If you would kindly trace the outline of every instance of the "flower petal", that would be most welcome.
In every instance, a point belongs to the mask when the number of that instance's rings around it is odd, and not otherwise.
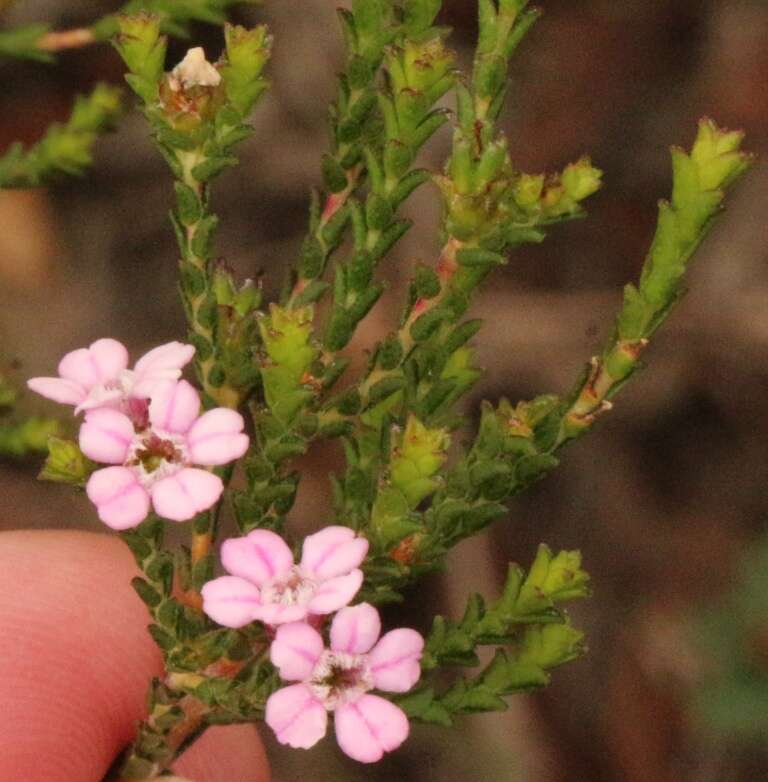
[[[151,487],[150,492],[155,510],[162,517],[175,521],[184,521],[192,518],[198,513],[208,509],[216,503],[223,490],[223,483],[219,477],[205,470],[194,468],[184,468],[178,472],[159,481]]]
[[[308,614],[306,606],[296,604],[292,605],[277,603],[264,603],[257,609],[256,618],[265,624],[276,626],[288,623],[292,623],[301,622],[306,619]]]
[[[106,408],[98,408],[88,412],[79,432],[79,445],[84,454],[95,461],[110,464],[121,464],[126,459],[130,445],[134,437],[134,426],[128,417],[118,411]]]
[[[216,408],[205,413],[195,421],[187,434],[187,441],[191,458],[196,464],[211,465],[223,465],[238,458],[246,452],[249,442],[248,436],[242,433],[244,422],[241,415],[235,411],[227,408]]]
[[[198,416],[200,408],[200,398],[194,387],[185,380],[177,381],[163,381],[155,386],[149,409],[149,416],[153,427],[170,432],[183,434],[188,431]]]
[[[77,405],[82,402],[86,395],[85,389],[77,382],[60,378],[44,377],[36,377],[28,380],[27,385],[31,390],[45,397],[61,404],[66,404]]]
[[[119,341],[112,339],[100,339],[93,343],[87,348],[83,348],[67,353],[61,360],[58,367],[59,374],[62,378],[76,382],[88,390],[96,385],[102,384],[117,377],[121,371],[127,367],[128,361],[128,354],[126,349]]]
[[[232,576],[223,576],[208,582],[202,587],[201,593],[203,600],[203,610],[209,617],[222,626],[233,628],[239,628],[254,621],[254,609],[259,605],[260,599],[259,589],[246,580]]]
[[[391,702],[374,695],[364,694],[360,698],[337,709],[334,718],[335,730],[338,743],[343,752],[359,762],[370,763],[380,760],[384,753],[394,750],[402,744],[409,734],[409,724],[406,716],[402,710]]]
[[[151,350],[139,359],[135,364],[132,394],[138,397],[149,398],[153,393],[155,386],[160,382],[166,380],[177,380],[181,374],[181,368],[191,360],[195,352],[194,346],[174,341],[157,347]]]
[[[97,508],[100,519],[111,528],[118,530],[128,529],[136,526],[146,518],[149,510],[149,497],[146,491],[138,482],[134,473],[125,467],[115,466],[99,470],[92,474],[86,486],[87,495]]]
[[[362,563],[368,550],[368,542],[365,538],[357,536],[351,528],[340,526],[329,526],[305,539],[303,544],[301,566],[307,572],[322,580],[348,573]]]
[[[304,684],[296,684],[281,689],[272,694],[266,702],[265,720],[275,733],[278,742],[296,748],[308,749],[313,746],[325,735],[327,728],[327,712],[320,702],[316,700],[310,690]]]
[[[330,630],[330,646],[335,651],[341,651],[356,654],[365,654],[371,649],[378,638],[381,630],[381,625],[378,611],[371,605],[367,603],[362,603],[356,606],[344,608],[337,613],[333,620]]]
[[[228,539],[221,546],[221,561],[224,567],[229,573],[245,578],[259,586],[282,574],[287,574],[293,565],[293,556],[291,550],[282,538],[272,531],[258,529],[243,537]]]
[[[270,648],[270,660],[279,670],[280,677],[284,680],[291,681],[301,681],[309,679],[313,669],[324,649],[324,643],[320,634],[309,625],[303,622],[293,622],[279,626]]]
[[[310,614],[329,614],[337,611],[350,603],[361,587],[363,582],[363,572],[359,569],[355,569],[349,574],[324,581],[319,585],[307,607]]]
[[[108,388],[103,385],[97,385],[90,389],[84,399],[79,403],[75,409],[76,414],[86,410],[102,407],[106,407],[122,411],[121,406],[124,396],[123,388]]]
[[[368,658],[376,689],[392,692],[406,692],[414,686],[421,676],[420,661],[424,645],[424,638],[414,630],[406,628],[399,628],[385,634],[379,641],[369,654]]]

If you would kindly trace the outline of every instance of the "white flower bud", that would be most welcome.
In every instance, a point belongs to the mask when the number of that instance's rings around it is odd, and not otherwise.
[[[221,82],[221,76],[214,66],[206,60],[205,53],[201,47],[194,47],[188,51],[185,57],[172,71],[171,76],[184,88],[198,86],[215,87]]]

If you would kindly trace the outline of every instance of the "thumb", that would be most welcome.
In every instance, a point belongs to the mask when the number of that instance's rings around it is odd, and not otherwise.
[[[160,654],[146,631],[150,616],[129,585],[137,570],[128,551],[118,539],[88,533],[27,531],[0,533],[0,680],[3,684],[3,707],[0,711],[0,779],[18,779],[27,782],[99,782],[118,753],[132,740],[137,722],[145,716],[145,694],[150,678],[163,674]],[[251,725],[211,729],[179,759],[177,773],[200,782],[268,782],[269,774],[263,748]]]

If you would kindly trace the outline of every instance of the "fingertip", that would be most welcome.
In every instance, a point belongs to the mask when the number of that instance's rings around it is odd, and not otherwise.
[[[151,617],[129,584],[138,571],[126,546],[116,537],[77,532],[24,531],[0,533],[0,680],[3,684],[3,702],[0,711],[0,780],[32,782],[85,782],[101,780],[117,755],[134,738],[136,726],[146,713],[146,692],[151,678],[162,674],[161,655],[146,630]],[[200,782],[270,782],[264,749],[253,725],[212,726],[179,759],[177,773]]]
[[[0,711],[0,779],[23,779],[27,782],[66,782],[101,778],[119,750],[131,740],[137,721],[143,717],[148,680],[161,672],[161,657],[145,631],[150,616],[131,589],[130,580],[137,573],[129,552],[119,539],[90,533],[26,531],[2,533],[0,540],[0,679],[3,683],[3,707]]]
[[[253,725],[211,726],[183,755],[173,767],[175,773],[198,782],[269,782],[270,778],[265,751],[257,730]]]

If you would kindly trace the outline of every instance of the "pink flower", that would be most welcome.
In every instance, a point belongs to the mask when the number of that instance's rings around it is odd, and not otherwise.
[[[248,448],[248,436],[242,433],[244,423],[241,414],[226,408],[215,408],[199,416],[200,400],[197,391],[185,380],[177,382],[165,380],[155,386],[148,414],[148,428],[137,430],[129,417],[113,408],[96,408],[87,412],[79,434],[80,448],[86,456],[98,462],[115,465],[94,472],[87,483],[87,495],[97,507],[100,519],[114,529],[126,529],[138,525],[149,513],[150,501],[159,516],[176,521],[184,521],[209,508],[219,499],[223,488],[220,478],[211,472],[191,466],[195,464],[207,466],[223,465],[242,456]]]
[[[271,659],[283,680],[299,682],[274,692],[267,701],[265,720],[274,731],[279,742],[297,748],[310,748],[326,734],[327,713],[333,710],[336,737],[340,747],[349,757],[364,763],[377,762],[384,753],[396,749],[409,735],[409,723],[403,711],[391,702],[368,692],[374,688],[390,692],[407,692],[420,678],[420,661],[424,644],[422,636],[414,630],[402,628],[388,632],[379,640],[381,626],[378,611],[367,603],[339,610],[330,627],[330,649],[325,649],[321,634],[306,623],[297,622],[280,626],[270,650]]]
[[[367,554],[368,541],[349,528],[341,526],[329,526],[305,539],[300,564],[295,566],[292,551],[278,534],[267,530],[255,530],[244,537],[224,541],[221,550],[221,560],[224,567],[231,575],[218,578],[206,583],[202,590],[204,610],[216,623],[237,629],[255,620],[274,625],[303,620],[310,614],[319,615],[333,613],[350,602],[362,585],[363,574],[359,567]]]
[[[106,338],[93,343],[87,348],[77,349],[66,354],[58,364],[59,377],[32,377],[27,384],[29,388],[47,398],[60,403],[75,405],[75,412],[102,407],[115,408],[127,414],[136,422],[146,423],[147,400],[158,383],[168,380],[177,380],[181,374],[181,368],[190,361],[195,351],[193,346],[177,342],[170,342],[153,349],[138,360],[133,370],[127,369],[128,355],[126,348],[117,340]]]

